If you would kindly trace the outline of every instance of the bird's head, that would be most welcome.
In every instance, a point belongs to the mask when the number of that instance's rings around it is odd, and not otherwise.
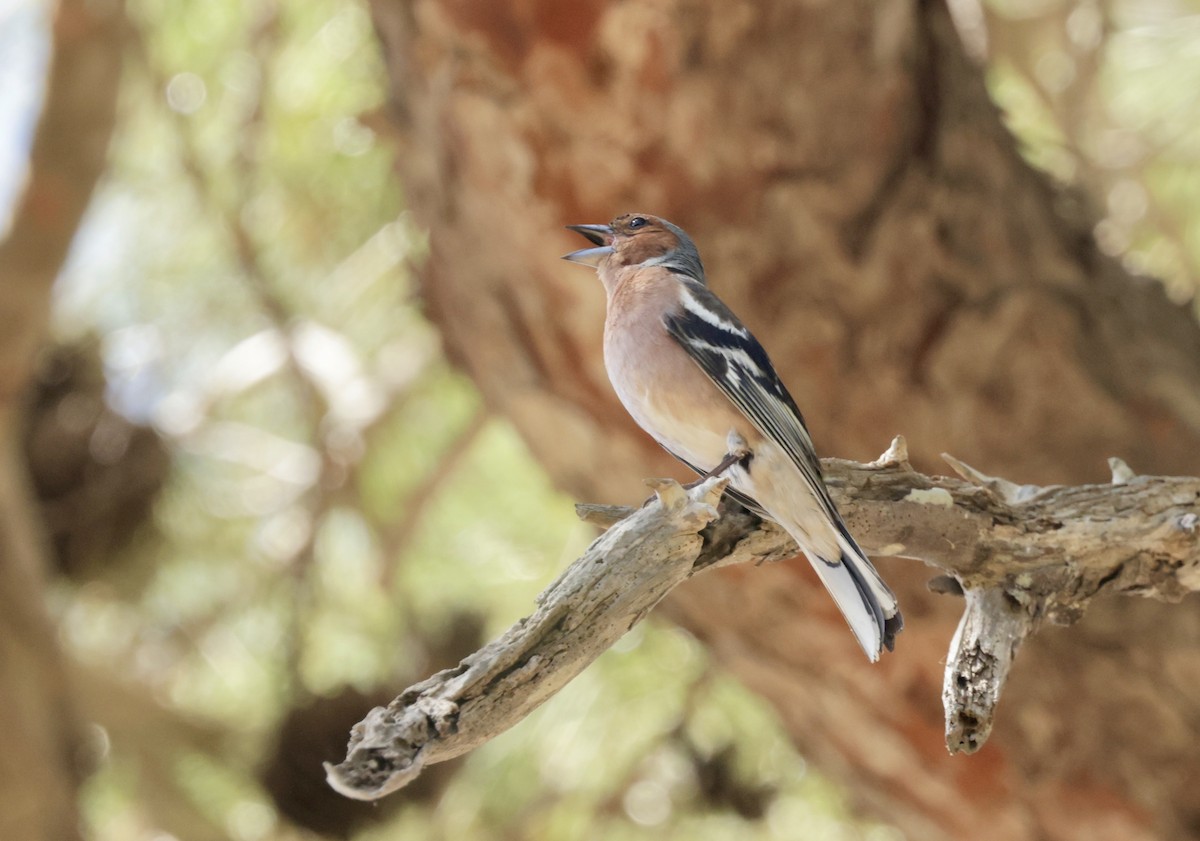
[[[565,260],[597,267],[603,277],[608,273],[615,273],[626,268],[642,268],[661,266],[704,283],[704,272],[697,248],[689,236],[682,229],[662,218],[647,214],[626,214],[616,218],[609,225],[571,225],[567,227],[588,239],[594,247],[578,250],[564,256]]]

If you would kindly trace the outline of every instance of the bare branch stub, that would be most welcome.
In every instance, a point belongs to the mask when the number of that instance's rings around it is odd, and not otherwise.
[[[966,589],[964,613],[950,645],[943,688],[943,700],[946,718],[946,743],[950,753],[973,753],[981,747],[990,733],[1000,695],[1020,644],[1035,629],[1034,619],[1028,609],[1000,587],[980,590]]]

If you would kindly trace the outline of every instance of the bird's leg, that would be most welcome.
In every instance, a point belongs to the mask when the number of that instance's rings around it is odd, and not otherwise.
[[[735,464],[746,465],[753,456],[745,440],[735,429],[731,429],[727,436],[727,453],[721,461],[713,468],[696,480],[684,485],[684,489],[692,489],[708,479],[722,474]]]
[[[745,440],[733,428],[728,433],[727,440],[728,452],[716,466],[693,481],[682,485],[685,490],[692,490],[708,479],[722,474],[737,463],[746,467],[754,456]],[[641,504],[643,508],[650,504],[657,496],[651,495]]]

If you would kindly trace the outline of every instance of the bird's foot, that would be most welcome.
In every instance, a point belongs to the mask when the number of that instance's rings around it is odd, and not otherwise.
[[[730,430],[727,439],[728,452],[716,466],[693,482],[683,486],[690,489],[695,487],[710,478],[719,476],[735,465],[746,467],[753,456],[745,441],[735,430]]]
[[[689,490],[697,487],[705,481],[711,478],[720,476],[736,464],[746,468],[753,455],[741,438],[731,431],[729,443],[738,443],[738,446],[732,448],[716,466],[692,482],[684,484],[684,488]]]
[[[735,430],[730,430],[727,437],[728,452],[716,466],[693,481],[682,485],[685,490],[693,490],[707,480],[714,477],[718,477],[734,465],[739,465],[747,467],[753,455],[745,441]],[[652,495],[645,500],[640,507],[647,507],[656,497]]]

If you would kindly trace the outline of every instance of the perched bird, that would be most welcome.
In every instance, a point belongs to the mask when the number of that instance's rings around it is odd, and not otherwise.
[[[708,287],[698,250],[689,236],[675,224],[649,214],[626,214],[607,225],[571,225],[595,246],[564,255],[566,260],[596,267],[608,297],[603,350],[606,368],[617,395],[637,423],[673,455],[701,475],[721,473],[729,477],[732,497],[783,526],[805,553],[871,661],[877,660],[884,646],[890,651],[903,624],[896,598],[846,528],[826,488],[812,442],[800,412],[759,342]]]

